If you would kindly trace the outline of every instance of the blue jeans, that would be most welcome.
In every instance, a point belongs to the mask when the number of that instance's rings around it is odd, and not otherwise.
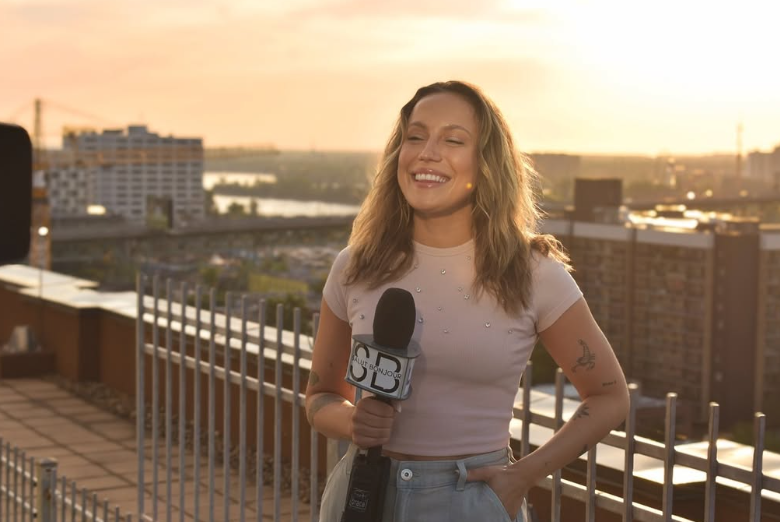
[[[399,461],[391,458],[390,476],[386,492],[383,516],[380,522],[522,522],[528,521],[525,502],[514,518],[510,516],[497,496],[485,482],[466,482],[467,469],[493,465],[505,465],[511,461],[511,450],[507,448],[459,460],[431,461]],[[340,522],[346,498],[352,462],[357,452],[357,446],[351,445],[347,453],[335,467],[328,479],[321,503],[320,522]]]

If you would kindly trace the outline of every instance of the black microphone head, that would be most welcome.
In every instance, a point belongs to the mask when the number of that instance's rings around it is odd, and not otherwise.
[[[381,296],[377,305],[373,322],[373,333],[374,339],[377,344],[400,350],[406,350],[411,340],[415,326],[416,310],[412,294],[404,289],[396,288],[388,288]]]

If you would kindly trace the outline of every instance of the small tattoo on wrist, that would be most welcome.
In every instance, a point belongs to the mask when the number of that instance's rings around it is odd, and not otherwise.
[[[606,387],[610,386],[615,385],[617,381],[615,380],[609,382],[605,382],[601,385],[604,387]]]
[[[585,417],[589,417],[589,406],[585,404],[582,404],[576,411],[574,415],[573,416],[573,420],[576,420]]]

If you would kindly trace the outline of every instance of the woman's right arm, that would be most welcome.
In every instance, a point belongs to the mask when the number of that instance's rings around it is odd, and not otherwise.
[[[323,298],[321,306],[319,327],[312,357],[312,365],[306,392],[306,412],[309,423],[315,430],[329,438],[350,440],[362,448],[385,444],[389,439],[395,411],[390,405],[368,398],[363,398],[355,406],[350,400],[354,395],[354,388],[345,379],[351,344],[351,328],[348,323],[337,317]]]

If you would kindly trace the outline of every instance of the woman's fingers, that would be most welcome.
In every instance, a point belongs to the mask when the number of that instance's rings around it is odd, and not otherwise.
[[[351,417],[353,442],[361,448],[366,448],[384,444],[389,440],[396,412],[392,406],[382,401],[367,397],[358,401]]]

